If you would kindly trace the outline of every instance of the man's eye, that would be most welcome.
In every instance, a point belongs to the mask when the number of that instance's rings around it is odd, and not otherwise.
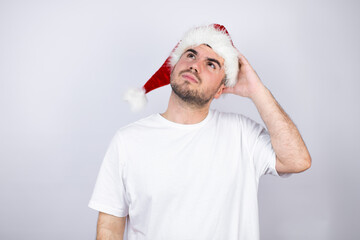
[[[216,66],[211,62],[208,63],[208,64],[211,68],[216,69]]]
[[[194,59],[195,57],[196,56],[192,53],[190,53],[186,56],[189,58],[190,58]]]

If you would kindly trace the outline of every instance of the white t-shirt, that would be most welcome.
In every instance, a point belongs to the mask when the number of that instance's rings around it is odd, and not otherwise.
[[[197,124],[180,124],[169,121],[159,114],[155,114],[128,125],[118,130],[112,140],[104,158],[96,183],[93,194],[88,206],[93,209],[119,217],[128,216],[124,239],[132,240],[259,240],[258,202],[257,197],[259,178],[266,173],[279,176],[275,168],[276,158],[270,142],[270,136],[264,127],[243,115],[210,110],[206,118]]]

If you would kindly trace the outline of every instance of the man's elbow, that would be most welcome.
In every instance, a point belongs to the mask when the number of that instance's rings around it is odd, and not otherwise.
[[[303,172],[307,170],[311,167],[312,163],[312,160],[310,154],[306,154],[303,158],[300,159],[302,160],[299,160],[298,172]]]

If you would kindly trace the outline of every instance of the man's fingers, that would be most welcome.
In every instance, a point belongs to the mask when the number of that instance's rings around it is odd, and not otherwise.
[[[240,65],[249,65],[249,63],[245,57],[244,55],[240,54],[239,53],[239,57],[238,55]]]

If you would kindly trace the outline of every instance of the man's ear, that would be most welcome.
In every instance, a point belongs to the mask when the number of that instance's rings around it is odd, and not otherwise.
[[[224,89],[225,89],[225,84],[224,83],[222,84],[221,85],[218,90],[216,94],[214,95],[214,99],[218,99],[222,94]]]

